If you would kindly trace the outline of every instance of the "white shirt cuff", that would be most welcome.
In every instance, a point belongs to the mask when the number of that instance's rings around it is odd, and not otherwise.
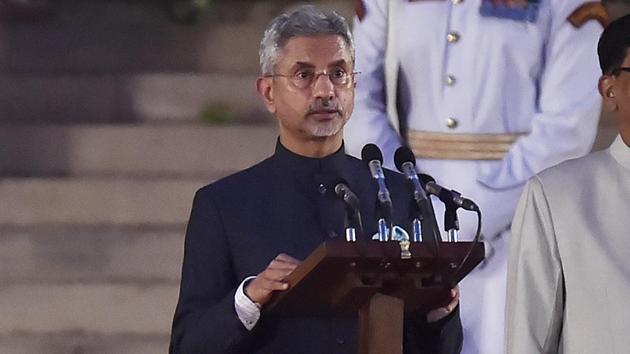
[[[256,278],[256,276],[251,276],[244,279],[239,286],[235,294],[234,299],[235,300],[234,304],[236,313],[239,319],[247,330],[251,330],[255,326],[258,321],[260,317],[261,311],[260,312],[261,307],[259,304],[255,303],[249,298],[245,295],[244,290],[244,285],[249,281]]]

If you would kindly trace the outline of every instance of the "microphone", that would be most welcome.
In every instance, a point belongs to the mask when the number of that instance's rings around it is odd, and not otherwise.
[[[363,233],[363,227],[361,219],[359,199],[351,190],[344,181],[343,181],[336,184],[334,188],[335,194],[342,199],[346,206],[345,224],[346,230],[346,242],[356,242],[357,236],[357,231],[361,236]]]
[[[420,174],[420,178],[425,187],[426,192],[433,195],[437,196],[443,203],[448,204],[453,204],[458,207],[471,211],[478,211],[479,207],[471,200],[460,195],[462,194],[454,190],[450,190],[437,184],[432,176],[425,174]]]
[[[378,147],[374,144],[368,144],[363,147],[361,154],[362,160],[367,164],[373,179],[375,179],[378,185],[377,201],[378,205],[377,212],[380,214],[377,222],[379,231],[379,241],[384,242],[390,238],[392,230],[392,223],[391,219],[392,211],[392,202],[390,193],[385,183],[385,178],[382,167],[383,158],[382,153]]]
[[[441,240],[432,205],[423,188],[419,180],[415,165],[416,161],[415,157],[412,151],[407,146],[401,146],[396,151],[394,155],[395,164],[398,170],[403,173],[409,182],[413,191],[413,197],[416,203],[417,209],[421,223],[422,230],[421,233],[425,235],[429,234],[437,251],[437,245]],[[417,232],[416,219],[413,220],[414,228],[414,241],[418,241],[422,238],[420,236],[416,237]]]
[[[418,174],[415,168],[415,157],[410,149],[405,146],[401,146],[396,151],[394,156],[395,164],[398,170],[403,173],[410,182],[412,186],[414,199],[418,204],[428,199],[424,189],[422,187],[418,178]]]
[[[380,204],[387,206],[391,209],[392,203],[390,193],[385,183],[385,177],[382,168],[383,157],[380,149],[374,144],[368,144],[363,147],[361,154],[362,160],[367,164],[373,179],[377,180],[378,186],[378,192],[377,196]]]
[[[344,182],[339,182],[341,183],[336,184],[334,188],[335,193],[343,200],[350,211],[355,212],[359,212],[359,200],[357,196],[350,189]]]

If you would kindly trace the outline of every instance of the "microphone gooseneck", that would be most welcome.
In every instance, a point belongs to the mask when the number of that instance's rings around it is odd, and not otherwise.
[[[377,219],[379,234],[379,240],[383,242],[391,239],[392,227],[392,202],[390,193],[385,183],[385,178],[382,167],[383,158],[381,150],[374,144],[368,144],[363,147],[361,154],[362,159],[367,166],[373,179],[377,182],[378,187],[377,198]]]
[[[336,184],[334,188],[335,194],[342,199],[346,207],[345,227],[346,229],[346,240],[349,242],[355,242],[357,237],[356,236],[357,231],[361,235],[363,235],[363,228],[360,211],[360,203],[358,198],[355,193],[354,194],[345,181],[343,181]]]
[[[460,195],[462,194],[454,190],[450,190],[441,186],[435,182],[435,180],[432,176],[425,174],[420,174],[420,178],[425,187],[426,192],[433,195],[437,196],[443,203],[448,204],[452,203],[461,208],[471,211],[478,211],[479,207],[471,200]]]
[[[382,167],[383,159],[382,153],[378,147],[374,144],[366,144],[361,152],[362,160],[367,164],[373,179],[377,180],[378,188],[378,192],[377,196],[380,203],[388,205],[391,209],[392,203],[390,193],[385,183],[385,178]]]
[[[402,146],[396,150],[394,157],[395,164],[398,170],[403,173],[412,185],[414,200],[418,203],[428,199],[426,194],[420,183],[415,166],[415,157],[412,151],[408,147]]]
[[[396,150],[394,157],[395,164],[399,171],[403,173],[409,182],[410,186],[412,190],[417,212],[421,223],[422,234],[431,236],[429,239],[434,246],[435,251],[437,252],[438,243],[440,243],[441,239],[431,202],[427,195],[418,178],[418,174],[416,170],[415,161],[415,157],[412,151],[407,146],[402,146]]]

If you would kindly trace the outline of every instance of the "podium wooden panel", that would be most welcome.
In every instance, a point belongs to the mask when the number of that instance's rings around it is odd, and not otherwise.
[[[398,242],[364,242],[350,243],[338,241],[330,241],[322,244],[309,255],[287,278],[289,289],[275,294],[264,310],[268,315],[292,317],[301,316],[353,316],[358,314],[358,353],[363,354],[402,354],[402,321],[404,312],[413,310],[424,313],[447,304],[450,298],[450,289],[484,259],[484,244],[470,242],[440,243],[437,251],[425,243],[412,243],[409,249],[412,256],[408,259],[401,259],[401,248]],[[462,266],[462,261],[472,246],[472,252]]]

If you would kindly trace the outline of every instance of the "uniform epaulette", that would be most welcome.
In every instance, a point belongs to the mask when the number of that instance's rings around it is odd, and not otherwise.
[[[360,22],[361,21],[362,21],[365,16],[366,12],[366,8],[365,5],[362,0],[354,0],[354,6],[355,12]]]
[[[568,18],[568,21],[576,28],[580,28],[587,22],[591,20],[597,20],[604,28],[609,23],[609,17],[606,8],[599,2],[589,2],[583,4],[574,11],[571,14]]]

